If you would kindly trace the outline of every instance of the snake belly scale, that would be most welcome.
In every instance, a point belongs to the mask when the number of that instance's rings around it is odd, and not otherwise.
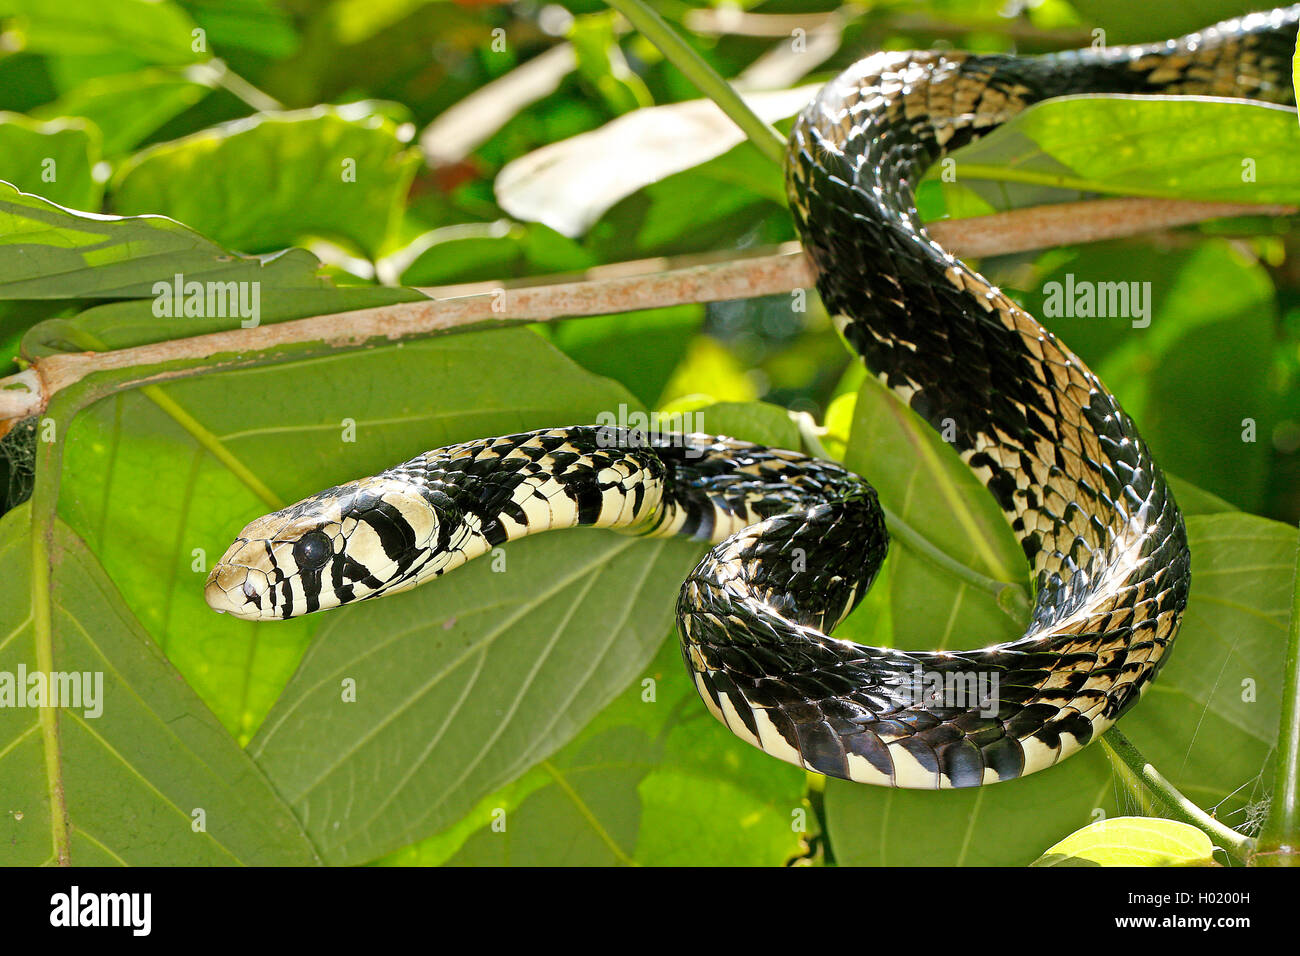
[[[790,452],[708,435],[651,435],[604,426],[574,425],[436,448],[380,474],[332,488],[249,524],[210,573],[204,593],[211,607],[240,617],[273,621],[406,590],[515,538],[550,529],[588,524],[638,534],[691,536],[715,544],[681,588],[676,612],[683,656],[705,706],[737,736],[777,757],[820,773],[871,784],[936,790],[1011,780],[1056,764],[1096,738],[1137,702],[1166,660],[1188,600],[1191,573],[1184,523],[1165,479],[1118,400],[1068,348],[1013,301],[929,238],[916,212],[912,187],[930,164],[1043,99],[1073,93],[1186,94],[1292,101],[1290,63],[1300,6],[1226,22],[1177,40],[1140,47],[1099,48],[1032,58],[939,51],[882,53],[861,60],[827,85],[795,122],[786,163],[790,206],[828,311],[869,370],[936,428],[948,424],[958,454],[993,494],[1029,560],[1036,588],[1032,619],[1022,639],[967,651],[927,652],[867,647],[829,635],[865,594],[885,557],[889,541],[874,489],[841,466]],[[920,679],[992,675],[997,699],[957,703],[927,697]]]

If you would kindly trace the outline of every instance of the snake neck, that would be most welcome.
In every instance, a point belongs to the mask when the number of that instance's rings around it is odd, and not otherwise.
[[[747,527],[775,515],[808,508],[824,500],[872,490],[856,476],[835,464],[747,442],[704,435],[644,432],[610,426],[570,426],[468,442],[431,451],[384,473],[378,480],[402,486],[419,496],[436,514],[442,537],[429,551],[436,556],[400,585],[402,590],[465,563],[509,541],[550,530],[586,526],[656,537],[682,536],[716,544]]]

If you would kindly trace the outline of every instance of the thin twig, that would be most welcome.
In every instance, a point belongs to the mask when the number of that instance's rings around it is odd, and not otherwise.
[[[223,60],[214,59],[200,65],[212,69],[215,84],[233,95],[253,109],[260,112],[284,111],[286,107],[278,100],[256,87],[241,76],[230,69]]]
[[[0,380],[0,436],[17,420],[41,413],[55,393],[95,372],[150,366],[183,360],[213,359],[206,367],[151,371],[134,384],[167,380],[227,368],[284,360],[272,352],[290,345],[309,345],[320,351],[336,351],[472,328],[626,312],[675,305],[751,298],[810,287],[815,277],[793,243],[791,251],[646,274],[610,274],[591,280],[509,288],[503,283],[452,298],[391,305],[213,333],[104,352],[57,354],[36,359],[29,370]],[[931,236],[959,256],[973,257],[1113,238],[1210,219],[1244,215],[1287,215],[1296,211],[1290,207],[1143,199],[1115,199],[1052,205],[932,224]]]
[[[1124,763],[1151,793],[1163,803],[1166,817],[1198,827],[1239,861],[1244,862],[1249,856],[1253,843],[1249,838],[1213,818],[1183,794],[1155,768],[1115,725],[1100,738],[1108,751]]]

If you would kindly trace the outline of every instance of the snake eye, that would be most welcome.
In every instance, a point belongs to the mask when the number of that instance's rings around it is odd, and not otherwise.
[[[318,530],[306,534],[297,540],[293,548],[293,557],[299,568],[305,570],[315,570],[324,566],[330,557],[332,550],[331,538]]]

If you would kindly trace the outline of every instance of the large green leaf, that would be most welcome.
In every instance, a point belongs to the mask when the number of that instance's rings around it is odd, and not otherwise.
[[[642,815],[637,789],[651,766],[652,741],[631,727],[611,730],[584,744],[570,759],[567,754],[544,765],[552,779],[550,785],[540,787],[507,816],[502,808],[495,824],[477,831],[448,863],[455,866],[609,866],[632,862],[629,849],[635,846]]]
[[[214,450],[229,455],[284,503],[332,485],[397,464],[424,450],[461,440],[545,426],[595,420],[597,413],[631,399],[618,385],[584,374],[530,330],[516,329],[464,335],[213,375],[167,385],[164,394],[176,408],[164,408],[142,392],[127,392],[98,404],[79,416],[70,430],[61,510],[88,541],[142,622],[226,725],[241,735],[251,734],[283,687],[315,627],[337,620],[334,614],[258,626],[214,615],[202,600],[205,571],[247,521],[270,508],[243,477],[215,458]],[[508,377],[485,376],[484,368],[517,369]],[[371,633],[365,613],[351,628]],[[383,612],[386,601],[363,606]]]
[[[730,732],[701,709],[697,692],[686,673],[675,636],[670,636],[647,671],[587,726],[578,738],[509,789],[487,797],[470,817],[483,823],[449,862],[463,864],[504,861],[575,862],[575,848],[587,863],[690,866],[733,865],[781,865],[806,851],[808,832],[814,825],[803,794],[804,774],[749,747],[739,746]],[[442,862],[446,843],[437,839],[394,856],[391,862],[424,863]]]
[[[195,281],[268,278],[259,274],[263,268],[273,271],[287,267],[303,277],[297,284],[306,287],[327,285],[314,275],[315,258],[298,249],[262,263],[259,259],[238,257],[178,222],[158,216],[126,218],[79,213],[64,209],[36,195],[25,194],[6,182],[0,185],[0,299],[144,298],[152,295],[154,282],[171,279],[178,273]]]
[[[649,666],[556,755],[505,787],[481,799],[476,807],[448,830],[391,856],[384,862],[429,865],[451,860],[456,863],[539,860],[538,848],[561,849],[567,861],[653,865],[779,865],[804,852],[815,823],[803,797],[804,773],[737,742],[730,732],[705,712],[682,661],[676,634],[670,634]],[[786,413],[770,406],[733,404],[707,407],[700,413],[711,429],[770,444],[788,446],[798,441]]]
[[[0,178],[31,192],[40,194],[57,203],[81,209],[98,209],[103,186],[94,179],[93,169],[100,156],[100,134],[97,127],[81,119],[57,119],[45,123],[35,122],[19,114],[0,112]]]
[[[93,707],[65,706],[43,710],[18,706],[0,706],[0,792],[6,812],[0,819],[0,864],[31,865],[60,862],[84,865],[260,864],[299,865],[316,862],[316,853],[286,806],[131,616],[115,588],[81,540],[61,522],[55,520],[48,553],[49,587],[35,591],[30,509],[24,505],[0,520],[0,673],[16,680],[20,673],[79,674],[102,683]],[[48,625],[33,613],[33,596],[50,606]]]
[[[563,351],[588,370],[611,377],[623,383],[644,405],[653,406],[662,394],[673,371],[684,356],[690,340],[704,321],[704,306],[685,305],[636,313],[594,317],[554,324],[551,329],[552,341]]]
[[[472,808],[480,797],[514,778],[567,741],[641,670],[668,630],[675,595],[699,548],[682,541],[648,543],[587,530],[542,536],[513,544],[501,560],[481,559],[433,586],[333,614],[323,622],[297,674],[269,715],[249,750],[293,807],[330,862],[364,862],[445,827]],[[357,703],[343,702],[341,688],[346,680],[356,681]]]
[[[260,258],[238,256],[172,220],[160,216],[114,217],[74,212],[0,182],[0,300],[12,301],[4,317],[5,340],[23,334],[23,353],[29,358],[67,350],[120,348],[238,327],[245,322],[244,310],[233,307],[236,301],[252,307],[248,314],[262,324],[423,298],[415,290],[368,287],[336,288],[321,273],[319,260],[302,248]],[[183,305],[194,283],[235,290],[223,308],[204,309],[202,315],[184,315]],[[60,306],[56,300],[96,300],[117,300],[66,319],[49,321],[27,330]],[[156,312],[162,289],[166,290],[174,307],[171,315]]]
[[[845,464],[876,486],[883,505],[954,560],[1000,582],[1028,582],[1024,556],[992,498],[939,435],[875,379],[868,377],[859,388]],[[895,540],[883,576],[865,603],[844,623],[841,635],[869,643],[914,648],[960,648],[1016,639],[1024,628],[1004,612],[993,595],[955,577]],[[882,614],[880,600],[887,600],[891,610]]]
[[[127,53],[145,62],[161,64],[184,64],[206,59],[206,55],[195,49],[194,24],[180,7],[168,0],[119,0],[110,4],[93,0],[64,0],[56,5],[37,0],[0,0],[0,15],[14,17],[28,50],[64,55],[113,54]]]
[[[279,249],[305,237],[321,236],[348,241],[373,258],[382,252],[396,224],[420,156],[404,145],[398,125],[384,115],[373,102],[274,114],[262,114],[151,147],[135,155],[115,175],[112,185],[115,208],[127,214],[160,213],[185,223],[222,244],[250,253]]]
[[[520,224],[501,220],[490,223],[467,223],[433,230],[419,236],[406,246],[391,254],[381,268],[392,265],[392,271],[400,273],[401,283],[411,286],[433,286],[459,283],[499,281],[508,277],[583,271],[598,262],[591,252],[545,226],[536,223]]]
[[[206,31],[210,45],[224,54],[229,50],[248,51],[279,57],[293,53],[300,46],[291,11],[273,0],[182,0],[182,5]]]
[[[39,118],[81,117],[92,121],[103,134],[102,152],[109,158],[117,157],[136,146],[163,124],[208,95],[216,81],[216,71],[207,67],[193,67],[188,69],[156,68],[124,74],[93,78],[53,102],[33,111]],[[32,186],[30,191],[58,198],[44,190]]]
[[[1093,192],[1231,202],[1295,204],[1300,198],[1300,175],[1293,158],[1300,150],[1300,134],[1294,108],[1218,98],[1078,95],[1054,99],[1030,107],[1010,122],[955,154],[951,173],[939,166],[930,171],[929,181],[955,173],[957,187],[972,188],[997,209],[1071,199]]]

